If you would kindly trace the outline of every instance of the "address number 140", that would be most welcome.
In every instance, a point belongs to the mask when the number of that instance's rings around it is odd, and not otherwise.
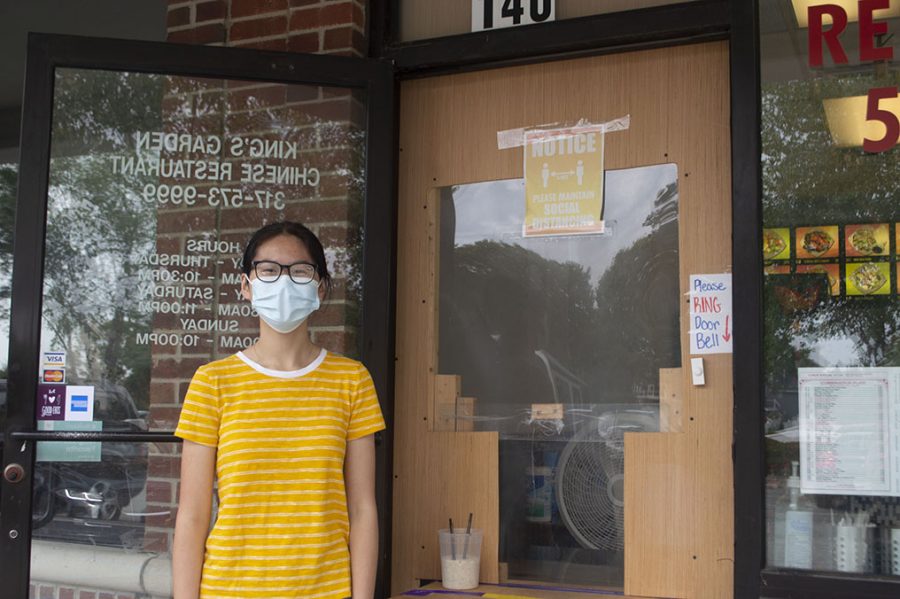
[[[540,23],[555,20],[555,0],[472,0],[472,31],[478,31]]]

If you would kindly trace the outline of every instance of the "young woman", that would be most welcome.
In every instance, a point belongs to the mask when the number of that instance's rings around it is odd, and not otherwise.
[[[243,257],[242,293],[259,315],[260,339],[244,351],[198,368],[187,392],[176,435],[183,439],[180,492],[173,551],[174,599],[281,597],[372,599],[378,544],[377,516],[374,492],[375,460],[373,434],[385,427],[370,374],[361,363],[314,346],[309,337],[307,317],[319,307],[331,282],[321,243],[309,229],[295,222],[270,223],[252,235]],[[218,481],[219,510],[214,526],[209,530],[214,479]]]

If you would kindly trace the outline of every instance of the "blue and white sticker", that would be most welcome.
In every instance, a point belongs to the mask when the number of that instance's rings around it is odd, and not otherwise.
[[[66,398],[65,421],[92,421],[94,410],[94,386],[71,386],[66,386]]]

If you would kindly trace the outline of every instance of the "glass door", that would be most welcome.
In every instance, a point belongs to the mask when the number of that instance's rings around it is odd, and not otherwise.
[[[391,253],[390,165],[392,72],[368,60],[42,36],[30,39],[13,278],[8,392],[4,438],[0,597],[72,596],[83,592],[122,597],[171,596],[171,548],[179,485],[180,442],[173,435],[189,380],[198,366],[246,347],[257,337],[255,313],[240,295],[240,260],[247,237],[262,225],[279,220],[302,221],[322,239],[337,285],[309,326],[316,344],[366,362],[382,398],[387,398],[391,332],[388,285]],[[389,443],[379,438],[379,465],[388,464]],[[386,482],[379,485],[380,513],[386,518]]]

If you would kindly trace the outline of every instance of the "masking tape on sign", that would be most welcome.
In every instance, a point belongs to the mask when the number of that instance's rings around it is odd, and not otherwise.
[[[630,125],[630,114],[602,123],[590,123],[586,119],[582,119],[575,123],[553,123],[505,130],[497,132],[498,149],[503,150],[523,146],[525,142],[525,136],[526,132],[546,130],[551,131],[559,130],[558,135],[542,138],[545,142],[553,139],[569,137],[578,133],[578,129],[585,129],[596,130],[600,127],[604,133],[627,130]]]

